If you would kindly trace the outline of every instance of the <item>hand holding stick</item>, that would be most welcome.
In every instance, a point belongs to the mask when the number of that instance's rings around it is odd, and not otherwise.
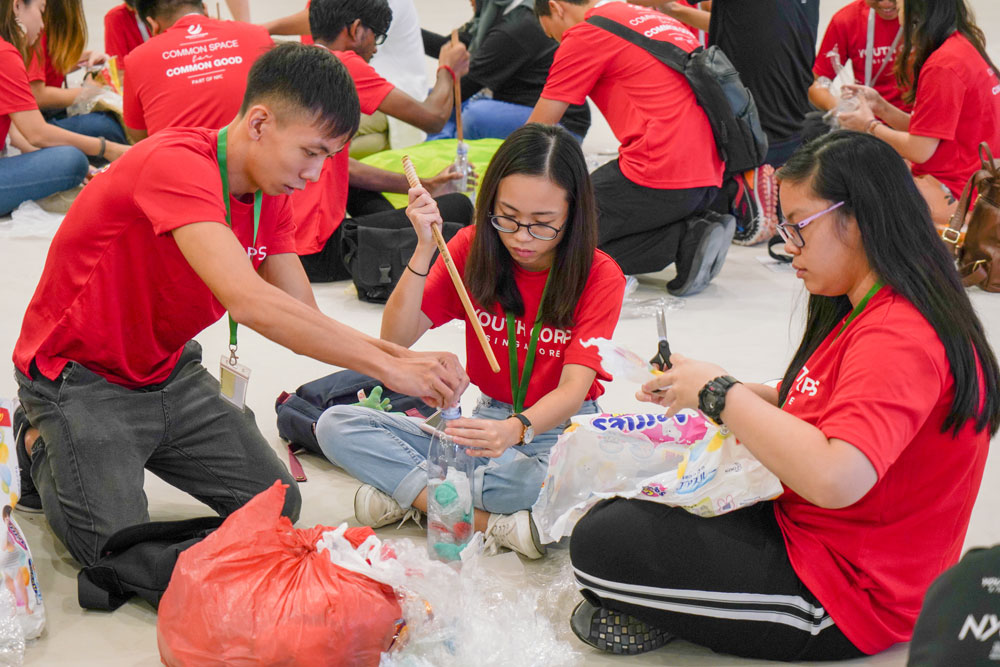
[[[437,225],[431,225],[432,232],[442,258],[462,303],[466,313],[492,370],[496,373],[500,373],[500,366],[487,340],[481,324],[476,314],[465,286],[458,272],[446,243]],[[420,186],[421,184],[409,156],[403,156],[402,161],[405,175],[411,188]]]

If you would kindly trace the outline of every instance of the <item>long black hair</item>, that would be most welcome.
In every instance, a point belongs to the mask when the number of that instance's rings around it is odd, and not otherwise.
[[[1000,76],[999,72],[987,54],[984,33],[975,23],[973,15],[965,0],[904,0],[903,38],[902,51],[895,64],[896,78],[900,88],[905,91],[902,99],[911,105],[915,100],[920,71],[932,53],[936,50],[956,31],[969,40],[989,66]]]
[[[902,158],[887,143],[863,133],[836,131],[811,142],[795,153],[777,175],[781,181],[809,185],[816,197],[832,202],[846,202],[835,213],[839,224],[847,224],[848,217],[856,219],[867,261],[879,280],[913,304],[933,328],[944,346],[954,383],[954,396],[951,408],[942,425],[942,433],[950,429],[955,435],[967,421],[973,418],[977,432],[987,428],[992,437],[1000,425],[1000,371],[982,326],[962,285],[952,259],[933,226],[927,206]],[[847,296],[809,296],[806,328],[801,343],[783,377],[778,403],[783,403],[803,365],[852,308]],[[980,394],[976,367],[983,369],[985,395]]]
[[[573,314],[588,279],[597,243],[597,213],[593,190],[582,151],[576,139],[562,127],[533,123],[524,126],[512,133],[493,156],[481,183],[475,214],[476,234],[471,246],[465,276],[471,296],[488,310],[498,303],[505,312],[520,316],[524,315],[524,302],[514,280],[514,261],[489,221],[495,202],[500,181],[507,176],[521,174],[545,177],[565,191],[568,205],[568,214],[551,269],[551,288],[538,308],[543,322],[559,328],[570,328],[573,324]]]

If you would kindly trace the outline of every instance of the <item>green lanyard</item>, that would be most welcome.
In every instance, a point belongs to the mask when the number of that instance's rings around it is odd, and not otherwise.
[[[551,279],[552,273],[550,269],[541,297],[533,328],[531,333],[529,345],[520,379],[517,374],[518,364],[515,317],[510,313],[506,314],[508,338],[508,349],[511,380],[511,390],[513,406],[516,413],[522,412],[524,408],[524,403],[536,355],[538,339],[543,322],[541,317],[547,291]]]
[[[870,290],[854,308],[844,323],[840,328],[834,338],[835,341],[844,331],[858,316],[865,308],[872,297],[883,287],[883,283],[877,280]]]
[[[230,191],[227,167],[227,127],[219,130],[217,153],[224,200],[226,209],[226,222],[232,228],[230,201]],[[254,194],[254,201],[253,222],[254,226],[253,247],[256,247],[262,204],[262,192],[258,189]],[[230,314],[229,318],[230,332],[230,363],[234,366],[237,360],[236,354],[237,346],[237,331],[238,325]]]

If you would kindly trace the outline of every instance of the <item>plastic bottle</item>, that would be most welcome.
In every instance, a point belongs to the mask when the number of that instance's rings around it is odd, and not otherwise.
[[[456,445],[444,432],[448,422],[461,417],[461,410],[457,406],[442,411],[441,429],[432,436],[427,459],[428,484],[427,493],[428,550],[430,557],[445,562],[459,562],[461,550],[467,545],[473,533],[473,476],[475,464],[474,459],[466,454],[464,447]]]
[[[471,171],[471,167],[468,160],[468,145],[464,142],[457,142],[457,148],[455,166],[462,176],[458,181],[458,191],[469,196],[475,201],[475,193],[468,191],[469,178]]]

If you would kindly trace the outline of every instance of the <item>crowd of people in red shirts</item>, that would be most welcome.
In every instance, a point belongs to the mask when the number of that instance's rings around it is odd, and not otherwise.
[[[493,543],[535,559],[543,554],[529,512],[555,439],[570,415],[594,411],[608,377],[582,339],[614,334],[627,275],[677,268],[666,290],[679,297],[697,295],[721,272],[729,245],[752,223],[779,234],[810,296],[809,319],[801,345],[779,388],[740,383],[716,366],[676,356],[670,370],[637,392],[670,411],[697,407],[727,426],[786,484],[781,498],[707,522],[684,511],[634,500],[602,503],[581,521],[570,550],[584,597],[571,622],[581,640],[610,652],[641,653],[680,636],[728,653],[767,658],[846,658],[875,653],[910,636],[925,590],[936,575],[957,560],[1000,414],[997,360],[934,232],[932,216],[947,216],[978,161],[980,141],[1000,152],[1000,77],[965,0],[853,0],[836,13],[817,49],[819,0],[677,2],[592,0],[474,0],[475,15],[458,41],[423,35],[439,66],[423,99],[404,92],[369,63],[381,43],[393,37],[394,0],[311,0],[304,11],[266,27],[250,24],[246,1],[229,4],[237,21],[211,18],[200,0],[130,0],[105,15],[105,53],[88,52],[81,0],[0,0],[0,212],[83,185],[55,237],[13,353],[21,408],[15,416],[24,508],[44,512],[56,536],[81,564],[93,564],[114,532],[149,520],[140,472],[147,468],[226,516],[278,479],[289,486],[284,513],[295,521],[302,503],[294,481],[245,409],[207,372],[194,336],[229,312],[235,358],[238,323],[317,361],[356,370],[436,406],[453,406],[472,379],[485,392],[475,417],[451,424],[460,443],[481,451],[475,522]],[[425,435],[357,408],[326,413],[315,430],[326,456],[365,483],[355,505],[358,520],[378,527],[427,508],[421,465]],[[450,166],[412,189],[403,175],[358,162],[347,151],[364,115],[383,113],[432,134],[450,132],[456,100],[479,118],[478,131],[507,139],[485,171],[477,208],[455,186],[464,176]],[[684,75],[662,65],[647,49],[600,26],[605,20],[687,52],[718,45],[754,96],[769,148],[762,166],[732,174],[717,149],[711,123]],[[381,338],[371,337],[319,312],[310,283],[345,279],[343,227],[348,214],[358,226],[411,230],[416,250],[386,309]],[[492,342],[512,381],[495,382],[470,332],[467,367],[451,352],[416,352],[409,348],[429,328],[467,318],[435,257],[429,227],[448,223],[464,228],[449,243],[481,315],[498,324]],[[103,66],[111,56],[124,74],[122,110],[72,113],[86,87],[67,87],[67,73]],[[602,112],[620,145],[617,157],[588,174],[580,145],[589,125],[588,99]],[[308,31],[310,44],[274,43],[271,33]],[[382,192],[408,193],[410,206],[396,210]],[[932,505],[921,494],[931,485],[948,487]],[[900,390],[881,390],[889,373]],[[928,263],[913,273],[915,253]]]

